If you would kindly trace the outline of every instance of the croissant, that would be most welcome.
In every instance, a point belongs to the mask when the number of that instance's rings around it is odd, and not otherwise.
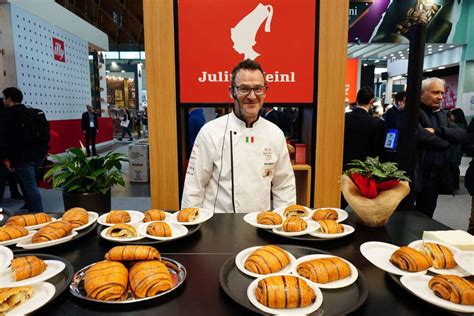
[[[86,291],[87,297],[98,300],[113,301],[119,300],[123,298],[127,290],[128,284],[128,270],[122,263],[111,261],[101,261],[96,263],[85,272],[84,287]]]
[[[131,289],[135,296],[140,298],[154,296],[161,292],[167,291],[173,287],[173,282],[170,273],[165,265],[159,261],[153,260],[151,261],[144,261],[136,263],[130,270],[129,275],[129,280]]]
[[[199,215],[199,208],[187,208],[178,212],[177,218],[179,222],[191,222],[195,220]]]
[[[127,238],[136,237],[137,233],[136,228],[128,224],[116,224],[111,227],[107,231],[106,235],[110,237],[121,238]]]
[[[107,252],[105,256],[105,260],[116,261],[128,261],[151,260],[160,260],[161,258],[160,254],[157,249],[150,246],[138,245],[127,245],[125,246],[118,246],[114,247]]]
[[[442,245],[434,243],[424,243],[421,250],[428,256],[432,259],[434,268],[443,269],[448,269],[455,268],[457,264],[454,259],[454,255],[450,249]]]
[[[282,223],[282,218],[278,213],[270,211],[266,211],[268,212],[262,212],[257,215],[257,222],[258,224],[267,225],[278,225]]]
[[[146,231],[149,235],[160,237],[171,237],[172,235],[172,230],[168,223],[164,222],[156,222],[149,224]]]
[[[325,234],[335,234],[344,232],[344,226],[340,224],[334,220],[323,220],[321,221],[316,221],[319,223],[320,227],[320,231]]]
[[[284,210],[284,214],[282,214],[286,217],[291,217],[295,216],[300,217],[304,217],[308,216],[308,212],[305,207],[300,205],[295,204],[289,206]]]
[[[273,245],[270,245],[259,248],[251,253],[245,262],[244,267],[249,271],[259,274],[266,274],[278,272],[284,268],[290,263],[290,259],[286,251],[277,246]]]
[[[7,221],[6,226],[31,226],[48,222],[49,222],[53,219],[50,216],[45,213],[36,213],[34,214],[17,215],[10,217]]]
[[[72,226],[67,222],[60,220],[51,223],[43,227],[34,234],[32,238],[32,243],[39,243],[54,240],[65,237],[70,234],[72,230]]]
[[[125,211],[119,210],[113,210],[111,211],[110,211],[106,218],[106,222],[111,224],[126,223],[131,221],[131,218],[129,213]]]
[[[144,212],[144,214],[145,216],[143,221],[145,222],[156,221],[160,221],[165,220],[166,216],[166,214],[164,211],[156,209],[152,209]]]
[[[11,268],[13,276],[14,281],[19,281],[33,277],[42,273],[46,270],[47,265],[45,264],[43,260],[35,256],[26,256],[22,257],[16,258],[11,261]]]
[[[85,209],[77,207],[74,207],[65,212],[62,218],[62,220],[70,223],[73,229],[84,225],[88,223],[89,219],[89,215]]]
[[[338,214],[336,210],[330,209],[322,209],[314,212],[312,216],[312,219],[316,221],[325,220],[337,220],[338,218]]]
[[[34,290],[31,286],[19,286],[21,287],[7,288],[0,288],[0,315],[3,315],[11,310],[29,299],[33,296]]]
[[[270,308],[276,308],[280,309],[305,307],[313,304],[316,298],[316,294],[312,288],[301,278],[294,276],[284,275],[280,276],[270,276],[259,281],[255,293],[257,301]]]
[[[390,262],[402,270],[405,270],[411,272],[416,272],[425,270],[432,266],[432,259],[423,253],[416,250],[407,246],[403,246],[393,253],[390,258]]]
[[[434,293],[437,296],[443,299],[448,300],[452,302],[457,304],[470,305],[474,305],[474,284],[463,278],[458,276],[452,275],[437,275],[430,280],[428,284],[430,288]]]
[[[22,226],[3,226],[5,227],[0,227],[0,242],[1,242],[14,239],[28,235],[28,230]]]
[[[351,275],[351,270],[349,264],[339,258],[333,257],[326,258],[316,259],[300,263],[297,267],[297,273],[301,276],[310,280],[316,283],[327,283],[343,279]]]
[[[306,221],[299,217],[295,216],[296,217],[288,217],[283,223],[282,229],[286,232],[297,232],[305,230],[308,226]]]

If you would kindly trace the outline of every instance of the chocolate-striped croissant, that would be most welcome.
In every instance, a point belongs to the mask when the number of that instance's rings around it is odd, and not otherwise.
[[[337,221],[333,220],[324,220],[320,221],[316,221],[319,223],[320,227],[320,231],[325,234],[335,234],[344,232],[344,226],[338,223]]]
[[[454,259],[454,256],[451,250],[445,246],[439,244],[433,243],[424,243],[421,249],[423,252],[433,260],[433,267],[440,269],[448,269],[455,268],[457,264]]]
[[[146,230],[147,234],[158,237],[171,237],[172,235],[172,230],[169,224],[165,222],[154,222],[148,225]]]
[[[72,230],[72,226],[67,222],[60,220],[51,223],[43,227],[34,234],[32,238],[32,243],[39,243],[54,240],[68,236]]]
[[[6,226],[25,226],[23,227],[47,223],[51,221],[52,219],[50,216],[45,213],[37,213],[33,214],[17,215],[10,217],[7,221]]]
[[[179,222],[191,222],[195,220],[199,215],[199,208],[187,208],[178,212],[177,218]]]
[[[327,283],[343,279],[351,275],[351,270],[349,264],[339,258],[333,257],[329,257],[327,258],[323,258],[311,260],[300,263],[297,267],[297,273],[301,276],[306,278],[316,283]]]
[[[283,223],[282,227],[283,231],[288,232],[297,232],[302,231],[306,229],[308,225],[306,221],[299,217],[294,216],[292,217],[288,217]]]
[[[428,284],[430,288],[434,293],[437,296],[441,298],[452,302],[457,304],[470,305],[474,305],[474,284],[463,278],[458,276],[452,275],[437,275],[430,280]]]
[[[304,206],[295,204],[289,206],[284,210],[284,214],[282,214],[286,217],[291,217],[295,216],[300,217],[304,217],[308,216],[308,212],[306,208]]]
[[[89,219],[89,215],[85,209],[78,207],[74,207],[65,212],[62,218],[62,220],[70,223],[73,228],[76,228],[84,225],[88,223]]]
[[[157,249],[150,246],[138,245],[128,245],[124,246],[118,246],[114,247],[107,252],[104,259],[111,261],[130,261],[153,260],[160,260],[161,258],[160,254]]]
[[[316,221],[325,220],[337,220],[338,218],[338,214],[336,210],[332,209],[321,209],[316,211],[315,211],[312,216],[312,219]]]
[[[245,262],[244,266],[247,270],[257,274],[266,274],[275,273],[283,269],[290,263],[290,259],[286,251],[279,247],[274,245],[268,245],[257,249],[249,255]]]
[[[5,227],[0,227],[0,242],[1,242],[18,238],[28,235],[28,231],[25,227],[21,226],[3,226]]]
[[[151,209],[144,212],[144,216],[145,216],[143,221],[145,222],[156,221],[160,221],[165,220],[166,216],[166,214],[164,211],[156,209]]]
[[[110,211],[106,218],[106,223],[113,224],[123,223],[127,223],[131,221],[131,219],[130,215],[127,211],[119,210],[114,210]]]
[[[265,211],[267,212],[262,212],[258,214],[256,219],[258,224],[267,225],[278,225],[282,223],[282,218],[278,213],[270,211]]]
[[[285,275],[281,276],[269,276],[259,281],[256,289],[255,290],[255,294],[257,301],[261,303],[261,304],[270,308],[282,309],[306,307],[314,303],[316,298],[316,294],[312,288],[301,278],[294,276]]]
[[[86,291],[87,297],[98,300],[113,301],[124,299],[128,286],[128,270],[122,263],[113,261],[101,261],[96,263],[85,272],[84,287]]]
[[[140,298],[154,296],[161,292],[167,291],[173,287],[173,282],[168,268],[162,263],[159,261],[153,260],[151,261],[144,261],[136,263],[130,270],[129,275],[129,280],[131,289],[135,296]]]
[[[119,238],[130,238],[135,237],[137,236],[137,232],[134,226],[132,226],[128,224],[116,224],[114,225],[108,229],[106,235],[110,237]]]
[[[19,281],[33,277],[42,273],[46,270],[47,265],[45,264],[43,260],[35,256],[25,256],[16,258],[11,261],[11,268],[13,276],[13,281]]]
[[[402,270],[412,272],[416,272],[425,270],[432,266],[432,259],[423,253],[407,246],[401,247],[392,254],[390,258],[390,262]]]

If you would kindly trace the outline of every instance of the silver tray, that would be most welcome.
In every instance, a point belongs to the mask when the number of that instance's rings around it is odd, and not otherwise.
[[[185,267],[178,262],[168,258],[162,257],[161,260],[168,268],[168,269],[171,274],[172,278],[175,283],[174,287],[167,291],[158,294],[154,296],[143,298],[135,298],[131,290],[128,288],[125,299],[118,301],[108,301],[92,299],[86,296],[86,292],[84,286],[84,282],[85,274],[86,270],[95,264],[95,263],[87,266],[76,272],[73,277],[70,285],[69,290],[74,296],[84,300],[101,303],[110,304],[128,304],[133,303],[140,302],[152,299],[165,295],[173,291],[177,288],[183,283],[186,278],[187,273]]]

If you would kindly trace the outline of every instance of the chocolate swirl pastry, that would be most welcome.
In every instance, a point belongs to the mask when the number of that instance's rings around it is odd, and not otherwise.
[[[454,259],[454,255],[450,249],[442,245],[434,243],[424,243],[421,249],[423,252],[433,260],[433,267],[439,269],[448,269],[455,268],[457,265]]]
[[[136,228],[128,224],[116,224],[111,227],[108,230],[106,234],[107,236],[117,238],[129,238],[136,237],[137,233]]]
[[[349,264],[339,258],[333,257],[324,258],[311,260],[300,263],[297,267],[297,273],[301,276],[310,280],[316,283],[327,283],[343,279],[351,275],[351,270]]]
[[[114,210],[110,211],[106,218],[106,223],[113,224],[123,223],[127,223],[131,221],[131,219],[130,215],[127,211],[119,210]]]
[[[22,226],[3,226],[5,227],[0,227],[0,242],[1,242],[18,238],[28,235],[28,230]]]
[[[143,221],[145,222],[156,221],[160,221],[165,220],[166,216],[166,214],[164,211],[156,209],[152,209],[144,212],[144,214],[145,216]]]
[[[305,207],[300,205],[295,204],[287,207],[284,211],[283,215],[286,217],[291,217],[295,216],[300,217],[304,217],[308,216],[308,212]]]
[[[88,223],[89,219],[89,215],[85,209],[77,207],[70,209],[63,214],[62,220],[70,223],[73,228],[76,228],[84,225]]]
[[[271,211],[265,211],[267,212],[262,212],[257,215],[257,222],[258,224],[267,225],[278,225],[282,223],[282,218],[278,213]]]
[[[195,220],[199,215],[199,208],[187,208],[178,212],[177,218],[179,222],[191,222]]]
[[[411,272],[417,272],[425,270],[432,266],[432,259],[428,256],[421,252],[407,246],[403,246],[393,253],[390,258],[390,262],[399,268],[399,269]]]
[[[159,261],[144,261],[136,263],[130,270],[129,275],[129,280],[131,289],[135,296],[140,298],[154,296],[161,292],[167,291],[172,288],[173,284],[170,272],[169,272],[167,267]]]
[[[283,231],[288,232],[297,232],[302,231],[306,229],[308,225],[306,221],[299,217],[288,217],[283,223],[282,227]]]
[[[474,284],[461,277],[453,275],[437,275],[430,280],[428,284],[430,288],[434,293],[437,296],[441,298],[452,302],[457,304],[468,305],[474,305]]]
[[[96,263],[86,271],[84,281],[84,287],[86,291],[87,297],[98,300],[113,301],[124,299],[128,286],[128,270],[122,263],[113,261],[101,261]]]
[[[153,260],[160,260],[161,258],[160,254],[157,249],[150,246],[138,245],[127,245],[125,246],[118,246],[114,247],[107,252],[105,256],[105,260],[116,261],[130,261]]]
[[[36,225],[41,224],[43,224],[51,221],[52,219],[50,216],[45,213],[36,213],[34,214],[16,215],[9,218],[6,223],[6,226],[23,226],[23,227]]]
[[[275,273],[283,269],[290,263],[290,259],[286,251],[279,247],[274,245],[270,245],[259,248],[251,253],[245,262],[244,267],[249,271],[258,274],[266,274]]]
[[[316,221],[323,220],[337,220],[338,218],[338,214],[336,210],[330,209],[322,209],[314,212],[312,216],[312,219]]]

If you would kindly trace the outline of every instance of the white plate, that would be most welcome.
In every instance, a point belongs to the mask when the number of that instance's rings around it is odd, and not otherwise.
[[[56,291],[55,286],[49,283],[45,282],[40,282],[42,283],[37,283],[32,285],[34,292],[31,298],[23,303],[19,305],[6,314],[6,316],[26,315],[36,310],[44,305],[49,302],[54,295]]]
[[[472,275],[474,275],[474,251],[460,251],[454,255],[454,258],[457,264],[464,270]]]
[[[291,271],[291,273],[301,277],[309,283],[314,283],[318,288],[333,289],[347,287],[356,281],[358,277],[358,271],[356,267],[351,263],[343,258],[332,255],[316,254],[314,255],[309,255],[298,258],[296,262]],[[327,283],[319,283],[313,282],[301,276],[297,272],[297,266],[301,263],[316,259],[327,258],[329,257],[333,257],[341,259],[349,265],[351,271],[351,275],[343,279]]]
[[[456,304],[444,299],[437,297],[431,289],[430,289],[428,284],[432,277],[425,275],[423,276],[403,276],[399,279],[403,285],[414,294],[420,298],[432,304],[452,311],[466,313],[474,313],[474,306],[468,305]]]
[[[137,232],[137,236],[136,237],[126,238],[119,238],[115,237],[107,236],[107,232],[113,227],[108,227],[102,230],[101,233],[101,237],[107,240],[113,241],[116,242],[125,242],[136,241],[145,238],[144,236],[140,235],[138,227],[138,225],[139,224],[131,225],[131,226],[135,227],[135,228]]]
[[[284,212],[287,207],[278,207],[280,208],[276,208],[274,211],[278,213],[283,217],[286,217],[282,214],[284,214]],[[308,212],[308,216],[302,217],[301,218],[306,220],[310,219],[312,214],[312,210],[309,208],[305,206],[303,206],[307,211]]]
[[[142,212],[138,211],[128,210],[123,210],[127,212],[128,212],[131,218],[130,222],[124,223],[131,225],[136,224],[143,221],[144,217],[144,215]],[[106,221],[106,218],[109,213],[104,213],[106,214],[102,214],[97,220],[98,223],[105,226],[112,226],[116,224],[107,223]]]
[[[315,284],[311,282],[307,282],[308,286],[310,286],[314,291],[316,295],[316,299],[314,303],[306,307],[301,308],[281,309],[275,309],[267,307],[258,302],[255,295],[255,291],[257,287],[260,280],[269,276],[267,274],[266,276],[260,277],[253,281],[252,281],[247,290],[247,295],[251,303],[256,307],[265,313],[281,315],[307,315],[312,313],[318,309],[322,305],[323,299],[323,295],[321,291]],[[281,273],[277,275],[289,275],[287,274],[281,274]],[[308,280],[302,278],[306,281]]]
[[[163,212],[165,213],[165,217],[164,221],[171,221],[171,217],[172,213],[167,212]],[[144,223],[144,220],[143,221]]]
[[[451,274],[463,277],[472,275],[468,272],[458,265],[454,268],[450,269],[439,269],[432,267],[431,266],[428,270],[434,273],[439,274]],[[454,255],[459,252],[460,252],[460,250],[454,247],[444,243],[436,241],[426,240],[418,240],[411,242],[408,246],[418,250],[421,250],[422,245],[424,242],[428,242],[442,245],[446,247],[452,251],[453,255]]]
[[[6,246],[8,245],[12,245],[27,239],[32,237],[36,232],[36,231],[32,230],[34,231],[29,231],[28,235],[14,239],[1,242],[0,241],[0,245]]]
[[[177,220],[177,216],[178,212],[172,213],[170,217],[170,221],[179,224],[187,226],[188,225],[196,225],[204,222],[208,220],[213,217],[213,213],[211,210],[200,208],[198,217],[193,221],[191,222],[180,222]]]
[[[146,230],[147,230],[148,225],[155,222],[160,222],[158,221],[153,221],[142,224],[139,228],[139,231],[140,235],[144,236],[151,239],[160,240],[171,240],[179,238],[184,236],[188,234],[188,229],[183,225],[172,222],[168,222],[164,221],[171,227],[172,232],[172,236],[170,237],[159,237],[147,234]]]
[[[56,260],[46,260],[44,261],[47,266],[45,271],[38,275],[30,278],[15,282],[13,280],[12,269],[8,268],[0,270],[0,284],[2,284],[2,287],[13,287],[30,285],[36,283],[47,280],[60,273],[65,268],[65,264],[63,262]]]
[[[387,272],[398,275],[424,275],[427,270],[425,270],[418,272],[410,272],[400,269],[389,261],[390,258],[393,253],[401,247],[390,244],[381,242],[371,241],[362,244],[360,248],[362,255],[373,264],[379,268]]]
[[[340,233],[332,234],[327,234],[323,233],[318,229],[310,233],[310,235],[315,237],[327,239],[331,239],[343,237],[347,235],[352,234],[355,230],[355,228],[349,225],[344,224],[340,224],[344,226],[344,232]]]
[[[317,210],[330,209],[335,210],[338,214],[338,219],[335,221],[340,222],[342,222],[348,218],[348,214],[345,210],[337,208],[331,207],[322,207],[324,208],[320,208],[314,209],[311,213],[311,218],[314,212],[319,211]]]
[[[7,268],[10,264],[10,263],[13,258],[13,253],[9,248],[2,246],[0,246],[0,269]],[[0,284],[2,284],[1,281]]]
[[[248,213],[243,217],[244,221],[253,226],[258,228],[269,229],[277,228],[282,226],[282,224],[274,225],[266,225],[257,223],[257,217],[260,212],[250,212],[252,213]],[[278,213],[282,218],[282,222],[287,218],[283,217],[280,213]]]
[[[296,236],[300,236],[312,233],[314,231],[319,228],[319,224],[313,221],[307,221],[307,227],[305,230],[296,232],[287,232],[283,231],[283,227],[273,228],[273,233],[283,236],[290,237]]]
[[[245,262],[250,255],[252,253],[259,248],[264,246],[256,246],[254,247],[247,248],[241,251],[237,254],[235,259],[235,263],[238,269],[245,274],[255,278],[258,278],[262,276],[262,274],[253,273],[245,268]],[[290,273],[290,272],[296,261],[296,258],[292,254],[285,250],[284,251],[289,255],[290,261],[288,265],[281,270],[274,273],[268,274],[263,275],[265,276],[269,276],[277,274],[286,273]]]
[[[78,231],[72,231],[70,235],[58,239],[45,242],[37,243],[32,243],[31,240],[31,236],[30,238],[18,243],[16,246],[19,247],[26,249],[35,249],[48,247],[59,244],[64,243],[70,240],[79,233],[76,232]]]
[[[77,231],[82,230],[88,227],[94,223],[98,218],[99,217],[98,213],[94,212],[91,212],[89,211],[87,212],[89,216],[88,221],[87,223],[83,225],[73,229],[73,230]],[[62,219],[63,218],[59,219],[62,220]]]
[[[57,221],[57,219],[53,217],[51,217],[52,220],[48,222],[40,224],[28,226],[26,226],[24,227],[28,230],[33,230],[41,228],[55,221]]]

